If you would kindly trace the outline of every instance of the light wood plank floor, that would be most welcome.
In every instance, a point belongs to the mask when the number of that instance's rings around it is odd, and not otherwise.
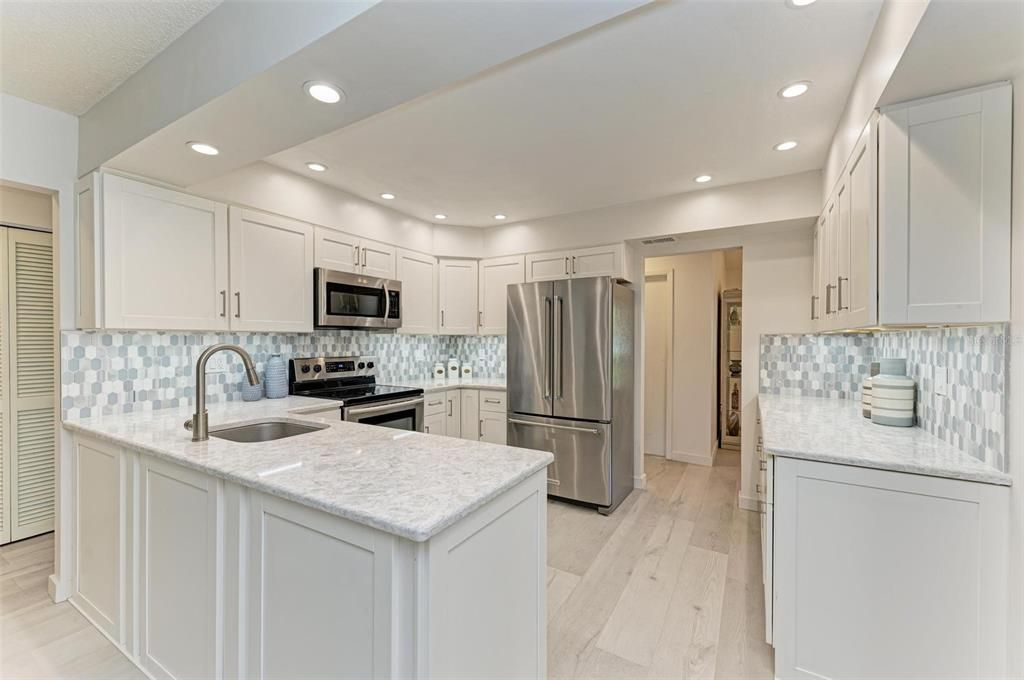
[[[714,678],[730,680],[772,678],[772,653],[764,641],[758,515],[737,509],[738,454],[722,452],[713,469],[647,457],[648,490],[636,492],[609,518],[591,510],[558,502],[549,503],[549,673],[552,678]],[[0,678],[82,678],[113,679],[145,677],[68,603],[52,604],[46,586],[53,559],[52,534],[0,547]]]

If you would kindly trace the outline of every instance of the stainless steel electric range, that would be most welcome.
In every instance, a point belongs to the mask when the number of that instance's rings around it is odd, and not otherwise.
[[[289,394],[338,401],[342,420],[418,432],[423,432],[424,397],[422,388],[417,388],[377,384],[376,380],[378,360],[374,357],[319,357],[290,360]]]

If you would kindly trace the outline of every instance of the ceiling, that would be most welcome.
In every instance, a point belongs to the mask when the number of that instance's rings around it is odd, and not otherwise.
[[[154,0],[146,2],[4,0],[0,5],[0,91],[75,115],[84,113],[218,5],[221,0]]]
[[[382,191],[398,195],[386,205],[431,222],[437,212],[448,215],[447,223],[491,227],[496,213],[507,214],[509,222],[634,201],[703,188],[780,176],[821,168],[882,2],[821,0],[808,7],[794,10],[783,0],[738,0],[730,2],[688,2],[656,3],[567,38],[448,89],[430,94],[269,157],[271,163],[379,202]],[[812,80],[810,93],[791,101],[776,96],[780,87],[797,80]],[[788,138],[800,141],[795,151],[775,152],[771,146]],[[309,160],[328,164],[326,173],[313,173],[304,167]],[[700,173],[714,176],[707,185],[692,182]]]

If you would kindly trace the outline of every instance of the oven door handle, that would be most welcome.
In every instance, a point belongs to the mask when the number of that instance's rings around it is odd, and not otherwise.
[[[411,399],[394,401],[383,404],[358,408],[345,408],[346,421],[350,416],[360,416],[397,410],[398,409],[424,404],[424,398],[421,396]]]

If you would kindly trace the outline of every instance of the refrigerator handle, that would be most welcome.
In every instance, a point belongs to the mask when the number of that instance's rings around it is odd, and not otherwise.
[[[545,297],[545,306],[544,327],[543,337],[546,342],[550,340],[552,329],[552,299],[549,297]],[[552,359],[550,356],[544,366],[544,399],[548,400],[552,397],[551,390],[551,363]],[[552,347],[550,341],[548,347]]]
[[[558,384],[556,397],[561,399],[564,391],[563,364],[563,300],[561,296],[555,296],[555,313],[554,317],[555,321],[555,347],[553,351],[553,359],[555,363],[555,378]]]

